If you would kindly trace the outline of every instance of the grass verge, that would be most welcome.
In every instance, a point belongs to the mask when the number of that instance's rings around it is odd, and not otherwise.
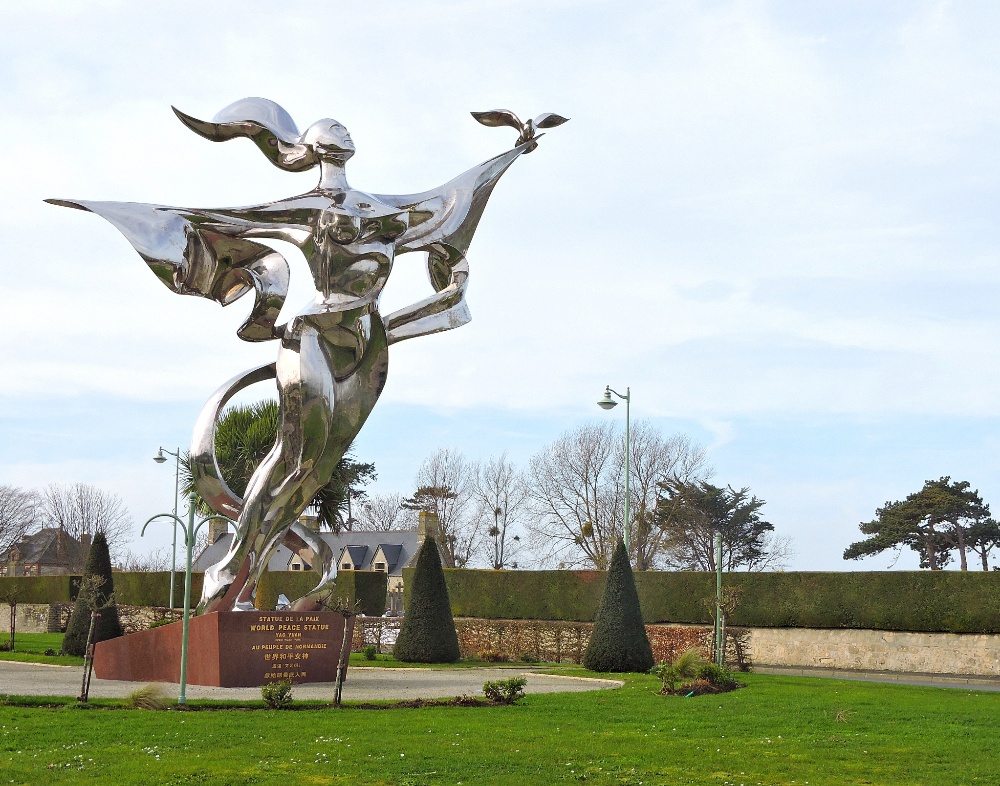
[[[74,656],[52,655],[45,655],[46,651],[59,652],[61,647],[64,634],[58,633],[53,634],[43,633],[15,633],[15,652],[0,651],[0,661],[13,661],[78,666],[83,664],[83,658]],[[9,640],[8,634],[2,634],[0,641],[5,642]]]
[[[994,753],[1000,741],[1000,693],[753,674],[743,675],[749,687],[725,695],[688,698],[658,696],[659,679],[644,675],[624,675],[625,687],[617,691],[532,695],[512,707],[396,709],[374,712],[356,710],[244,711],[219,708],[215,712],[89,711],[0,706],[0,768],[4,781],[16,783],[70,783],[82,780],[128,784],[179,783],[452,784],[552,784],[584,781],[597,784],[812,784],[955,784],[996,782]]]

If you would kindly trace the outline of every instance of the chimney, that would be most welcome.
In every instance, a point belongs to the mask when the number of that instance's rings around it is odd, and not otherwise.
[[[437,516],[434,512],[428,511],[420,511],[418,517],[418,544],[422,544],[427,537],[431,537],[438,538],[438,521]]]
[[[85,560],[86,555],[89,550],[92,543],[92,533],[86,532],[81,534],[80,541],[84,558]]]
[[[208,540],[209,544],[213,544],[219,540],[224,535],[228,532],[228,522],[220,518],[212,518],[209,522],[209,527]]]

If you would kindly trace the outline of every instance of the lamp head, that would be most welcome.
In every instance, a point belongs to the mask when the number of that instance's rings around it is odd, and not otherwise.
[[[612,399],[610,388],[610,386],[607,386],[604,396],[597,403],[602,409],[609,410],[615,407],[618,402]]]
[[[167,461],[167,458],[163,454],[162,448],[159,448],[157,455],[153,457],[154,462],[161,464]]]

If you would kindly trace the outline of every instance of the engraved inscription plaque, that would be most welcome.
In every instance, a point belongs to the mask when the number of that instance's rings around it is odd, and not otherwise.
[[[334,682],[345,636],[349,650],[355,619],[336,612],[221,612],[192,618],[190,622],[187,679],[189,684],[223,687],[251,687],[286,679],[294,683]],[[179,682],[180,669],[181,622],[98,643],[95,649],[95,674],[100,679]]]

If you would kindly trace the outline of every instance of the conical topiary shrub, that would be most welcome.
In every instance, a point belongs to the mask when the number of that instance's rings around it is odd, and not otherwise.
[[[619,540],[608,571],[606,585],[596,617],[590,640],[583,661],[584,667],[589,670],[605,672],[646,672],[654,666],[653,654],[643,621],[634,578],[624,543]]]
[[[418,554],[412,580],[412,587],[399,635],[394,648],[395,659],[405,662],[448,663],[458,661],[460,654],[457,635],[437,544],[433,538],[427,537]]]
[[[117,606],[113,603],[104,609],[114,591],[112,569],[107,541],[103,533],[97,533],[88,552],[85,568],[80,590],[72,613],[69,620],[61,651],[67,654],[81,656],[85,653],[92,611],[95,607],[100,610],[101,616],[95,627],[92,643],[119,637],[122,633]],[[96,590],[92,589],[91,576],[99,576],[105,580]]]

